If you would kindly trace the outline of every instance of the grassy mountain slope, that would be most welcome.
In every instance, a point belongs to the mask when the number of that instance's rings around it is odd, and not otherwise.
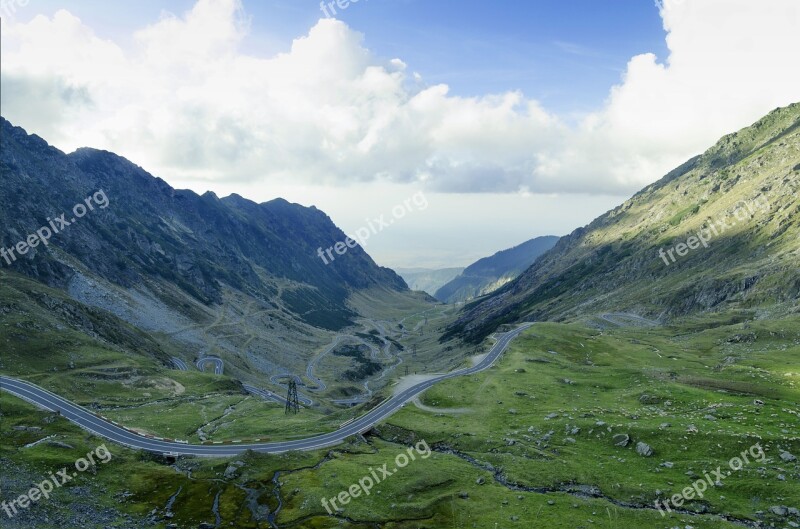
[[[449,330],[447,337],[460,335],[471,341],[479,340],[503,323],[532,318],[559,320],[608,311],[626,311],[663,320],[682,315],[731,309],[761,309],[760,315],[797,312],[800,293],[800,241],[800,201],[796,192],[800,186],[800,103],[774,111],[750,127],[725,137],[703,155],[693,158],[618,207],[560,240],[557,245],[519,278],[486,299],[467,307],[463,316]],[[704,243],[689,238],[702,234]],[[662,252],[674,251],[664,259]],[[696,248],[677,247],[682,243]]]
[[[554,236],[546,236],[532,239],[509,249],[500,251],[489,257],[482,258],[466,268],[460,275],[442,287],[435,293],[435,297],[441,301],[451,303],[465,301],[493,292],[518,276],[543,254],[554,246],[559,238]]]

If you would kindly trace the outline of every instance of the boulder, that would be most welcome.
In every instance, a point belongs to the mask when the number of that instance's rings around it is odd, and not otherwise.
[[[648,457],[652,456],[654,452],[652,448],[647,444],[643,442],[638,442],[636,446],[636,452],[640,455],[644,457]]]
[[[612,439],[614,445],[622,447],[627,447],[630,443],[631,440],[629,435],[625,434],[615,434]]]
[[[783,517],[787,516],[788,512],[788,508],[783,506],[772,506],[769,510],[774,514],[778,516]]]

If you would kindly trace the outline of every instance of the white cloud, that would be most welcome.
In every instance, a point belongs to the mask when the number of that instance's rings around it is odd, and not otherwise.
[[[774,107],[800,100],[800,71],[795,67],[800,41],[800,4],[795,0],[666,0],[661,10],[671,56],[662,64],[650,53],[631,58],[621,84],[611,89],[606,105],[572,128],[518,91],[467,99],[450,95],[446,85],[429,86],[399,58],[383,61],[364,48],[361,35],[334,19],[321,19],[306,36],[296,39],[288,52],[271,58],[244,54],[239,46],[249,30],[249,21],[238,0],[201,0],[181,18],[168,14],[135,34],[133,50],[100,38],[68,11],[3,28],[2,104],[4,116],[66,150],[88,145],[121,153],[159,176],[197,182],[239,182],[243,184],[305,182],[344,185],[368,181],[417,182],[432,190],[451,192],[632,192],[714,143],[722,134],[744,127]]]

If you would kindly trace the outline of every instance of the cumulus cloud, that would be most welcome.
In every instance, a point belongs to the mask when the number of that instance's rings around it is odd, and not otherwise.
[[[5,116],[66,150],[85,145],[117,151],[161,176],[212,182],[313,182],[336,186],[368,181],[417,182],[432,190],[451,192],[631,192],[653,181],[724,134],[747,125],[774,107],[800,100],[800,72],[794,66],[800,43],[800,8],[795,0],[664,0],[661,9],[670,55],[662,64],[650,53],[631,58],[621,83],[611,89],[605,106],[571,126],[519,91],[468,98],[451,95],[446,85],[430,85],[399,58],[384,61],[364,47],[362,36],[340,21],[325,18],[294,42],[289,51],[269,58],[243,53],[240,45],[250,28],[239,0],[200,0],[183,16],[167,15],[135,34],[132,48],[101,38],[67,10],[23,24],[3,23],[2,107]]]
[[[750,124],[774,108],[800,101],[800,70],[793,67],[800,44],[800,4],[791,0],[771,0],[756,3],[745,0],[664,0],[659,3],[670,53],[666,63],[659,63],[651,53],[634,56],[629,62],[621,84],[612,88],[606,106],[587,117],[556,153],[543,153],[546,158],[537,175],[539,187],[558,189],[568,183],[581,185],[581,174],[602,175],[604,182],[630,189],[641,187],[708,147],[723,135]]]

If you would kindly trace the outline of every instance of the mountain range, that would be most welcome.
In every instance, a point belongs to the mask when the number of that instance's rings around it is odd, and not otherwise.
[[[116,154],[86,148],[67,155],[4,120],[0,125],[0,372],[3,376],[0,464],[9,506],[49,469],[68,468],[97,446],[113,454],[113,464],[94,468],[5,524],[12,528],[63,527],[330,527],[337,526],[450,527],[471,521],[473,526],[583,526],[608,519],[608,527],[778,527],[798,518],[796,421],[800,263],[800,104],[778,110],[682,165],[620,206],[561,239],[534,240],[543,252],[519,276],[460,309],[410,290],[397,274],[376,264],[320,211],[277,199],[260,205],[235,195],[224,197],[177,190]],[[376,493],[333,514],[324,507],[327,498],[341,498],[366,471],[408,455],[402,477],[380,482]],[[722,489],[663,514],[663,500],[678,497],[698,468],[719,468],[730,455],[732,472]],[[515,264],[515,250],[477,262],[463,274],[494,281]],[[302,450],[263,455],[251,447],[298,442]],[[55,394],[85,408],[78,418]],[[764,458],[734,469],[738,455]],[[338,446],[318,445],[320,436],[333,436]],[[298,406],[284,405],[297,388]],[[231,458],[193,456],[206,451]],[[322,260],[321,250],[340,247]],[[503,325],[537,319],[533,325]]]
[[[545,236],[532,239],[509,249],[500,251],[488,257],[483,258],[470,265],[460,274],[449,282],[438,289],[434,296],[442,302],[451,303],[467,301],[493,292],[515,278],[529,267],[538,258],[556,244],[558,237],[552,236]]]
[[[210,192],[200,195],[188,190],[177,190],[128,160],[109,152],[84,147],[68,155],[2,118],[2,148],[0,152],[0,247],[6,250],[0,261],[0,270],[9,285],[11,277],[26,277],[65,294],[79,305],[58,301],[61,310],[82,311],[87,322],[89,306],[120,322],[109,321],[102,328],[119,327],[123,322],[150,334],[169,349],[190,355],[217,354],[242,356],[242,370],[305,368],[304,358],[330,339],[331,333],[354,324],[355,320],[366,315],[359,295],[376,305],[389,305],[395,300],[429,304],[424,297],[409,291],[404,281],[392,270],[378,266],[357,243],[332,261],[321,259],[318,252],[348,238],[323,211],[278,199],[259,204],[236,195],[220,198]],[[28,238],[45,228],[53,233],[45,243]],[[12,281],[28,295],[31,282]],[[94,333],[88,324],[81,330]]]
[[[623,312],[664,322],[692,314],[728,311],[744,311],[762,318],[773,315],[797,313],[800,294],[800,210],[800,103],[777,109],[748,128],[726,136],[702,155],[696,156],[607,213],[559,240],[555,247],[514,280],[487,297],[468,305],[459,319],[451,325],[443,340],[457,337],[477,343],[502,324],[526,320],[572,320],[609,312]]]

